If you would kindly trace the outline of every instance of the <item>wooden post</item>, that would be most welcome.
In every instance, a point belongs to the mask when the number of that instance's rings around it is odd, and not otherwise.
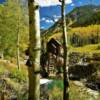
[[[67,51],[68,53],[67,46],[68,48],[67,44],[68,46],[67,39],[66,27],[66,23],[65,12],[65,0],[60,0],[61,4],[62,2],[61,9],[62,20],[62,24],[63,38],[63,42],[64,52],[64,56],[63,54],[64,60],[63,71],[63,75],[64,81],[63,82],[64,86],[63,95],[63,100],[69,100],[69,96],[68,89],[69,85],[68,72],[68,64],[67,66],[68,61],[67,58],[68,54]]]
[[[28,0],[29,16],[29,34],[30,38],[29,51],[29,56],[31,64],[31,65],[32,66],[28,67],[29,75],[29,96],[28,100],[40,100],[40,51],[41,47],[40,36],[40,22],[39,18],[40,20],[39,16],[40,18],[39,13],[39,7],[35,2],[35,0]]]

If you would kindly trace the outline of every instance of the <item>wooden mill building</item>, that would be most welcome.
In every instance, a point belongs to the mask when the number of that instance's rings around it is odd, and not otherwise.
[[[49,42],[47,44],[47,52],[50,53],[55,54],[57,56],[61,54],[62,46],[62,45],[59,41],[54,39],[55,38],[51,38]]]

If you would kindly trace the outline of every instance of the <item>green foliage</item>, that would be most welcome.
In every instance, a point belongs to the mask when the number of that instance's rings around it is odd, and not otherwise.
[[[100,44],[100,43],[98,44],[93,44],[89,45],[91,44],[81,47],[73,47],[69,48],[71,49],[71,51],[75,52],[88,53],[100,53],[100,50],[98,49],[97,49]]]
[[[90,44],[96,44],[100,42],[100,33],[99,35],[100,31],[100,25],[92,25],[85,27],[81,27],[73,28],[70,30],[68,36],[70,37],[70,41],[69,39],[71,45],[74,46],[82,46]]]
[[[96,49],[99,50],[100,50],[100,44],[99,44]]]
[[[90,5],[85,5],[87,6],[78,7],[69,14],[70,15],[71,14],[72,15],[76,15],[74,19],[76,21],[72,23],[71,27],[75,27],[86,26],[94,24],[100,24],[100,19],[99,21],[100,17],[100,11],[99,13],[100,6]]]
[[[17,96],[18,100],[28,100],[28,93],[21,94],[23,93],[19,92],[18,91]]]
[[[19,82],[23,82],[27,81],[27,77],[26,74],[21,71],[17,70],[13,70],[11,73],[10,78],[14,79],[14,80]]]
[[[2,75],[5,70],[2,64],[0,64],[0,75]]]
[[[18,2],[20,3],[16,2],[16,0],[7,0],[5,3],[0,5],[0,52],[4,54],[4,56],[16,57],[14,56],[16,56],[17,40],[17,35],[18,33],[20,37],[19,41],[20,39],[19,43],[20,41],[20,50],[22,51],[27,47],[28,39],[28,19],[27,15],[24,10],[25,9],[21,6],[20,2]]]

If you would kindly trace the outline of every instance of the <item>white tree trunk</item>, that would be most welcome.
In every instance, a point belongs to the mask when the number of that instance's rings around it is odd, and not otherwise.
[[[30,39],[29,50],[29,54],[31,65],[28,69],[29,73],[29,100],[39,100],[40,98],[40,50],[41,46],[40,37],[40,22],[39,18],[40,20],[39,11],[39,6],[37,5],[36,4],[34,0],[28,0],[29,14],[29,33]]]

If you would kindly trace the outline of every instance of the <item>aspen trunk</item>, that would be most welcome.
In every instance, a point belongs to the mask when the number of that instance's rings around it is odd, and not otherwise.
[[[40,38],[40,23],[39,18],[40,20],[39,15],[39,6],[37,5],[36,4],[34,0],[28,0],[29,14],[29,33],[30,39],[29,50],[29,54],[31,65],[32,66],[28,67],[29,75],[29,96],[28,100],[39,100],[40,98],[40,49],[41,45]]]
[[[68,50],[67,52],[67,44],[68,46],[67,39],[66,29],[66,25],[65,12],[65,0],[60,1],[62,2],[61,8],[62,22],[62,27],[63,35],[63,39],[64,53],[64,57],[63,55],[64,59],[63,71],[63,75],[64,81],[63,82],[64,86],[63,95],[63,100],[68,100],[69,99],[68,88],[69,84],[68,79],[69,81],[68,76],[68,71],[67,60],[68,62],[67,57],[68,55],[67,54]]]
[[[19,50],[19,31],[17,34],[17,61],[18,71],[20,68],[20,63]]]
[[[20,68],[20,58],[19,53],[20,55],[19,46],[19,38],[20,26],[20,16],[19,16],[18,17],[17,30],[17,61],[18,71]],[[19,8],[21,6],[18,6],[18,15],[19,15]],[[19,3],[19,0],[17,0],[17,3]]]

